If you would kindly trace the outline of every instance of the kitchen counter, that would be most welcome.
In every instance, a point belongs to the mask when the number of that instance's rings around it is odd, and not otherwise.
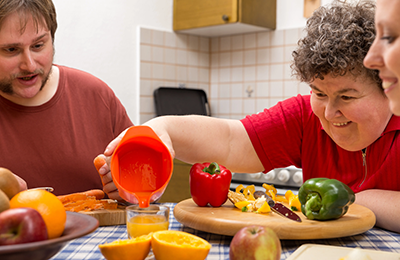
[[[282,248],[281,260],[287,259],[297,248],[304,244],[317,244],[348,247],[353,248],[358,247],[366,249],[394,252],[400,253],[400,234],[377,228],[373,228],[363,234],[335,239],[309,240],[281,240]],[[70,242],[56,255],[50,259],[55,260],[75,259],[79,260],[86,259],[104,259],[97,245],[120,239],[127,239],[126,225],[119,225],[117,226],[110,226],[100,227],[92,233],[86,236],[74,240]],[[170,225],[168,229],[184,231],[196,235],[205,239],[211,243],[212,247],[206,260],[225,260],[229,259],[229,247],[232,237],[203,232],[184,226],[174,218],[173,211],[176,203],[161,203],[170,207]]]

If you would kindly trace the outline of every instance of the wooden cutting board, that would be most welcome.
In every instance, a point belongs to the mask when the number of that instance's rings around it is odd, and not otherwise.
[[[238,230],[246,226],[253,225],[262,225],[272,228],[276,233],[280,239],[297,239],[301,240],[308,239],[321,239],[334,238],[354,235],[362,233],[368,230],[374,226],[376,221],[375,216],[372,211],[365,207],[355,204],[351,205],[347,214],[337,220],[321,221],[315,221],[309,220],[300,212],[296,212],[302,220],[301,223],[290,220],[275,213],[259,214],[252,212],[242,212],[238,209],[229,201],[220,207],[198,207],[191,198],[178,203],[174,209],[174,217],[181,223],[192,228],[207,232],[230,236],[234,236]]]
[[[107,210],[105,209],[87,212],[78,212],[84,214],[89,215],[95,218],[99,221],[99,226],[120,225],[126,224],[126,216],[125,209],[123,208],[117,208],[119,209]]]

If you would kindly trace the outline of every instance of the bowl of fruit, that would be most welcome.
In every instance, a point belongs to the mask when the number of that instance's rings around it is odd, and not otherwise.
[[[45,190],[40,189],[36,189],[20,191],[18,182],[9,170],[0,167],[0,260],[45,260],[49,259],[58,253],[69,241],[86,235],[96,230],[99,225],[98,220],[90,216],[79,213],[70,212],[66,211],[61,201],[53,194]]]
[[[98,220],[90,216],[79,213],[67,212],[67,216],[64,231],[60,237],[40,241],[0,246],[0,259],[3,260],[45,260],[49,259],[58,253],[69,241],[86,235],[94,231],[98,226]]]

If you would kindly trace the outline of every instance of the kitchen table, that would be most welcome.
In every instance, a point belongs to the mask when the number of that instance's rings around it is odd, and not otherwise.
[[[400,234],[377,228],[373,228],[365,233],[353,236],[334,239],[310,240],[281,240],[282,248],[281,260],[287,259],[295,250],[303,244],[307,243],[338,246],[349,247],[353,248],[357,247],[376,250],[395,252],[400,253]],[[81,260],[88,259],[104,259],[99,250],[98,245],[120,239],[127,239],[126,225],[118,225],[116,226],[106,226],[97,228],[94,232],[86,236],[74,240],[70,242],[56,255],[50,259],[55,260],[77,259]],[[176,203],[161,203],[170,207],[170,230],[178,230],[187,232],[203,238],[211,243],[212,247],[206,260],[225,260],[229,259],[229,247],[232,237],[209,233],[204,232],[187,227],[181,224],[174,218],[173,211]]]

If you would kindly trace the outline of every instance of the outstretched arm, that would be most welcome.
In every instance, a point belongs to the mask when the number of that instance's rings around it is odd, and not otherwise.
[[[398,221],[400,213],[399,200],[400,202],[400,192],[398,191],[381,190],[375,189],[371,189],[360,192],[356,194],[356,199],[355,203],[359,204],[368,208],[373,211],[376,217],[376,226],[399,233],[400,233],[400,222]]]
[[[264,170],[264,169],[255,151],[244,127],[242,123],[238,120],[223,119],[203,116],[166,116],[164,117],[158,117],[145,123],[152,128],[168,148],[173,156],[188,163],[209,162],[214,161],[226,167],[232,171],[239,172],[259,172]]]

